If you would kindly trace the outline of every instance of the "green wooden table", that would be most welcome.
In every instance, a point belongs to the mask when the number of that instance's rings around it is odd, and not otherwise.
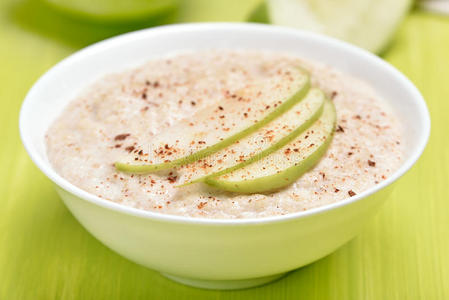
[[[26,92],[38,77],[62,58],[91,43],[122,32],[167,21],[242,21],[257,1],[195,0],[185,1],[178,15],[150,21],[146,24],[135,24],[123,26],[103,26],[81,22],[58,14],[31,0],[20,1],[1,0],[0,5],[0,274],[0,300],[45,299],[303,299],[449,299],[449,55],[449,18],[413,11],[405,20],[384,58],[405,73],[422,91],[430,110],[433,128],[429,145],[420,161],[399,183],[390,200],[359,236],[331,255],[311,265],[307,266],[272,284],[253,289],[238,291],[210,291],[195,289],[174,283],[155,272],[132,263],[112,252],[88,234],[71,215],[58,198],[49,180],[37,170],[23,149],[18,134],[18,111]]]

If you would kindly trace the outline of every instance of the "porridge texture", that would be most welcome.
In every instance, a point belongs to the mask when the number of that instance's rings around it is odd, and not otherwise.
[[[56,171],[70,182],[87,191],[102,198],[139,209],[177,215],[207,218],[254,218],[281,215],[301,211],[336,202],[360,193],[384,180],[399,167],[402,159],[401,124],[390,109],[368,85],[327,66],[282,53],[255,51],[210,50],[201,52],[184,53],[153,60],[138,68],[120,73],[105,76],[86,89],[78,98],[71,102],[48,130],[46,138],[48,157]],[[266,82],[264,89],[276,89],[276,85],[270,86],[270,82],[274,82],[279,70],[290,65],[301,65],[310,72],[312,85],[321,88],[334,103],[337,111],[337,122],[335,134],[329,149],[317,166],[288,187],[274,193],[244,195],[219,191],[204,184],[195,184],[180,188],[176,187],[179,177],[176,169],[153,174],[135,175],[122,173],[115,170],[113,163],[135,156],[137,161],[151,150],[151,142],[158,134],[179,123],[190,119],[199,111],[211,105],[218,107],[237,91],[257,82]]]

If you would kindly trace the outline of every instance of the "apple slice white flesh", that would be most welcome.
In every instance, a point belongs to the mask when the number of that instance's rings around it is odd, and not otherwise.
[[[270,21],[275,25],[288,26],[329,35],[342,39],[376,53],[378,53],[384,50],[401,20],[404,17],[414,1],[408,0],[350,0],[340,1],[318,0],[267,0],[266,2]]]
[[[203,181],[206,176],[213,173],[216,176],[242,167],[266,156],[274,152],[288,143],[295,138],[313,124],[321,115],[325,98],[324,92],[316,88],[311,88],[303,100],[294,105],[291,109],[265,126],[253,133],[223,149],[204,158],[190,164],[184,165],[178,168],[179,184],[183,185]]]
[[[234,93],[227,94],[223,100],[202,110],[187,120],[183,120],[151,139],[151,149],[142,157],[128,157],[126,161],[131,162],[137,159],[140,164],[116,162],[115,166],[117,170],[130,173],[145,173],[168,169],[193,162],[220,150],[261,128],[290,109],[294,105],[303,99],[310,87],[309,74],[299,67],[291,66],[280,66],[270,71],[268,78]]]
[[[219,176],[210,175],[205,179],[205,183],[222,190],[241,193],[261,193],[274,191],[286,186],[294,182],[317,163],[325,153],[332,138],[336,120],[336,113],[332,101],[326,100],[321,117],[307,130],[292,141],[277,151],[266,157],[244,167]]]

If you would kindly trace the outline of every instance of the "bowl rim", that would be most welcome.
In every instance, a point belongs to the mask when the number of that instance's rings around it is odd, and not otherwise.
[[[19,118],[19,130],[23,145],[32,160],[45,175],[58,186],[70,193],[91,203],[117,212],[142,218],[175,223],[218,225],[236,225],[263,224],[281,222],[308,217],[327,212],[351,204],[369,196],[388,186],[400,178],[414,165],[425,149],[430,135],[430,115],[425,102],[420,92],[408,78],[390,64],[372,53],[343,41],[324,35],[296,29],[272,25],[250,23],[205,22],[201,23],[177,24],[160,26],[126,33],[95,43],[76,52],[63,59],[47,71],[36,81],[28,92],[21,106]],[[200,31],[209,30],[245,30],[264,31],[274,33],[287,33],[302,38],[313,39],[356,54],[379,64],[399,80],[403,82],[412,95],[419,109],[420,117],[424,124],[417,145],[407,159],[403,161],[400,167],[384,181],[352,197],[348,197],[337,202],[298,212],[290,213],[285,215],[253,218],[231,219],[222,219],[202,218],[168,214],[138,209],[98,197],[76,186],[58,174],[34,149],[31,137],[26,134],[25,128],[28,120],[24,117],[39,85],[54,73],[87,55],[100,51],[105,48],[112,47],[134,39],[145,38],[145,34],[157,33],[161,34],[175,32],[185,30],[189,31],[196,30]]]

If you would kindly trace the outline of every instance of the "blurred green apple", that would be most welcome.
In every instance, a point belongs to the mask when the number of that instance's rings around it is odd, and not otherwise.
[[[94,21],[103,22],[122,22],[135,20],[139,20],[160,14],[168,12],[177,8],[180,0],[41,0],[59,10]]]
[[[321,33],[339,38],[359,46],[375,53],[379,53],[383,51],[388,44],[398,25],[409,9],[414,1],[410,0],[291,0],[265,0],[258,5],[248,17],[248,21],[252,22],[271,23],[276,25],[287,26],[310,31]]]

